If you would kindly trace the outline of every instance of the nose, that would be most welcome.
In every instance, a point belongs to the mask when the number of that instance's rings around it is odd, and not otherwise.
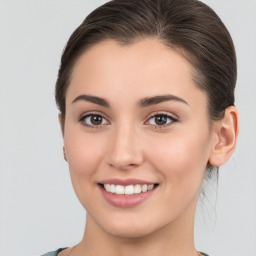
[[[130,125],[124,125],[112,131],[112,135],[109,139],[110,143],[108,149],[109,149],[108,154],[108,164],[112,167],[119,170],[126,170],[134,168],[142,164],[143,162],[143,154],[140,141],[139,135],[134,128]]]

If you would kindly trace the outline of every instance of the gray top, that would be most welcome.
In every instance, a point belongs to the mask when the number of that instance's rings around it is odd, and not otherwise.
[[[49,252],[45,254],[41,255],[42,256],[57,256],[59,252],[62,252],[60,251],[64,250],[68,248],[59,248],[58,250]]]
[[[45,254],[41,255],[42,256],[57,256],[59,252],[60,252],[65,249],[67,248],[61,248],[55,251],[49,252]],[[202,252],[199,253],[203,256],[209,256],[209,255]]]

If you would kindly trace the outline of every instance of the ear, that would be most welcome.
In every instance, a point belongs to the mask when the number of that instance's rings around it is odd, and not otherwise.
[[[62,136],[64,136],[64,121],[63,117],[61,113],[59,113],[58,116],[60,127],[61,125]],[[67,161],[65,149],[64,145],[63,147],[63,156],[66,161]]]
[[[62,134],[63,137],[64,135],[64,119],[62,114],[60,113],[59,112],[58,117],[59,123],[61,128]]]
[[[220,166],[227,162],[227,161],[231,156],[235,149],[239,130],[239,123],[238,112],[237,110],[234,106],[230,106],[225,110],[225,114],[223,118],[215,123],[213,129],[214,129],[213,133],[213,143],[212,148],[209,159],[209,163],[213,166]]]
[[[65,149],[64,145],[63,148],[63,156],[65,160],[66,161],[67,161]]]

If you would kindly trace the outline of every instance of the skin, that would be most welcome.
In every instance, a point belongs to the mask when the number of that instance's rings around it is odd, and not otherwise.
[[[65,158],[69,165],[72,183],[77,196],[87,213],[86,226],[83,240],[74,249],[71,255],[107,255],[157,255],[180,256],[197,255],[193,239],[194,217],[197,200],[208,162],[214,165],[221,165],[228,159],[234,150],[238,130],[237,111],[233,106],[227,109],[224,119],[210,124],[207,109],[207,96],[195,84],[192,78],[193,68],[187,61],[176,52],[165,46],[156,39],[144,39],[127,46],[122,46],[112,40],[102,42],[92,47],[81,56],[74,67],[71,80],[66,96],[66,115],[63,129]],[[97,183],[108,178],[117,178],[121,179],[134,178],[159,184],[152,195],[139,205],[129,208],[114,207],[104,199]],[[144,98],[171,95],[180,99],[171,99],[148,105],[139,104]],[[75,99],[82,94],[103,98],[110,106],[102,106],[84,99]],[[96,114],[103,117],[101,125],[92,125],[90,114]],[[166,123],[160,125],[156,123],[156,114],[166,117]],[[70,248],[59,254],[69,256]]]

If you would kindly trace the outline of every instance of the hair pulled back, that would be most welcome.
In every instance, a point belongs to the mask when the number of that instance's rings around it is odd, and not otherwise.
[[[235,49],[230,35],[225,26],[215,12],[209,7],[203,3],[197,0],[113,0],[99,7],[89,14],[79,27],[75,30],[69,39],[62,55],[55,92],[56,102],[64,121],[65,117],[65,104],[66,92],[70,82],[73,68],[76,62],[81,55],[92,46],[104,40],[111,39],[115,40],[121,44],[128,45],[133,43],[141,39],[151,37],[159,39],[162,43],[171,48],[176,50],[191,63],[194,69],[193,79],[199,89],[205,92],[208,98],[208,103],[209,115],[211,120],[217,120],[223,117],[225,110],[228,106],[234,105],[234,92],[237,73]]]

